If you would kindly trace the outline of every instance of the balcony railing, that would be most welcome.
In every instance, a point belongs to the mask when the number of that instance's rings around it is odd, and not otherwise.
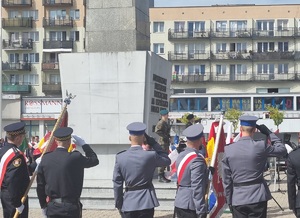
[[[199,51],[181,52],[172,52],[172,51],[168,53],[168,60],[205,60],[209,59],[210,55],[208,52],[203,51]]]
[[[277,60],[293,60],[294,58],[294,52],[281,52],[274,51],[270,52],[253,52],[252,54],[252,58],[254,61]]]
[[[54,62],[46,61],[42,63],[42,69],[43,71],[52,70],[59,70],[59,64],[58,62]]]
[[[71,40],[66,41],[68,40],[64,41],[43,41],[43,49],[73,49],[73,41]]]
[[[56,6],[54,7],[59,6],[73,6],[73,0],[43,0],[43,6]]]
[[[32,0],[2,0],[2,7],[6,8],[17,7],[31,7],[32,5]]]
[[[27,84],[23,84],[7,83],[3,83],[2,86],[2,91],[3,93],[20,94],[27,94],[31,93],[31,85]]]
[[[232,60],[230,59],[239,60],[251,60],[252,58],[250,51],[244,50],[246,51],[242,50],[244,51],[224,51],[214,52],[216,53],[212,52],[211,51],[210,56],[211,60]]]
[[[3,49],[6,50],[32,50],[33,48],[32,38],[25,41],[21,39],[19,40],[7,40],[3,39],[2,46]]]
[[[10,63],[6,62],[2,62],[2,70],[5,71],[31,71],[31,63],[25,62]]]
[[[44,18],[43,21],[43,27],[73,27],[73,19],[71,18],[67,19],[63,19],[49,18],[48,19]]]
[[[28,18],[29,17],[21,17],[19,18],[2,18],[2,25],[4,29],[7,28],[21,27],[28,28],[32,28],[33,26],[33,21],[32,17]]]
[[[43,83],[42,88],[42,92],[49,94],[61,94],[62,88],[61,90],[61,85],[60,83],[54,84]]]
[[[172,82],[175,83],[194,83],[208,81],[209,79],[209,75],[201,74],[193,74],[195,75],[189,74],[191,75],[173,75],[172,78]]]

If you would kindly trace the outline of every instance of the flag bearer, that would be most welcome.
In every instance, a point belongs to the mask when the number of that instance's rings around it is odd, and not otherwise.
[[[183,130],[183,135],[186,136],[187,141],[185,150],[180,153],[176,161],[176,165],[178,178],[177,182],[178,186],[178,189],[175,200],[175,212],[178,218],[205,218],[207,215],[207,208],[205,200],[205,195],[207,186],[208,178],[208,171],[205,159],[199,152],[202,146],[203,128],[202,124],[195,124]]]
[[[73,133],[73,129],[69,127],[62,127],[56,130],[53,133],[58,146],[53,152],[46,153],[43,157],[38,167],[37,182],[37,193],[43,216],[50,218],[81,218],[82,206],[80,201],[80,197],[82,190],[84,174],[84,168],[89,168],[98,165],[99,161],[96,154],[86,142],[80,137],[76,135],[70,135]],[[82,148],[86,156],[83,156],[79,151],[68,152],[72,136],[74,141],[77,146]]]
[[[1,200],[3,211],[3,218],[12,218],[17,210],[20,218],[28,218],[28,199],[22,204],[21,200],[29,184],[30,179],[29,176],[29,170],[27,166],[25,156],[18,148],[22,143],[25,136],[25,123],[21,122],[17,122],[4,127],[6,134],[7,141],[4,146],[0,150],[0,172]]]
[[[263,173],[265,169],[267,158],[271,156],[283,156],[287,154],[286,148],[279,138],[267,128],[264,124],[260,125],[256,125],[258,118],[255,116],[244,115],[240,117],[240,126],[241,138],[236,142],[225,147],[225,150],[222,162],[223,166],[222,176],[225,195],[227,204],[232,212],[234,218],[249,218],[247,217],[263,218],[267,217],[267,201],[272,198],[269,188],[263,177]],[[265,140],[256,141],[252,139],[257,129],[271,140],[271,144],[267,144]]]
[[[139,122],[135,122],[128,125],[127,128],[129,132],[129,139],[131,143],[131,146],[128,150],[120,152],[116,155],[116,158],[113,176],[115,206],[119,211],[122,217],[129,218],[153,218],[154,214],[154,208],[159,206],[152,180],[156,167],[160,167],[170,165],[171,161],[168,156],[168,155],[155,140],[155,139],[145,134],[146,126],[144,123]],[[144,150],[141,145],[143,144],[145,137],[147,142],[152,148],[151,150]],[[124,193],[123,186],[125,182],[125,191]]]

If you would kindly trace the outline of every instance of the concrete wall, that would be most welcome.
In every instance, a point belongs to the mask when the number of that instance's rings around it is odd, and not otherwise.
[[[153,136],[152,127],[159,121],[159,110],[164,107],[155,104],[161,99],[154,96],[155,86],[158,82],[152,79],[154,74],[166,80],[166,90],[164,93],[169,97],[169,91],[171,76],[171,64],[167,61],[155,54],[150,52],[134,51],[136,52],[85,53],[69,54],[61,54],[59,57],[61,73],[62,87],[62,93],[66,93],[66,90],[76,96],[68,107],[69,117],[69,126],[74,129],[74,133],[81,136],[96,149],[101,163],[95,170],[88,171],[85,178],[92,179],[111,179],[114,163],[115,154],[120,151],[129,148],[128,132],[125,128],[129,123],[139,121],[144,122],[148,125],[147,132]],[[153,107],[157,109],[153,112]]]

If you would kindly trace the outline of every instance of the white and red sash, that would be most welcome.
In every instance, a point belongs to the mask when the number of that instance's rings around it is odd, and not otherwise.
[[[185,170],[187,166],[192,160],[198,156],[198,154],[195,152],[191,152],[187,154],[186,154],[184,158],[181,161],[178,167],[177,174],[178,179],[177,180],[177,184],[180,185],[181,180]],[[204,158],[200,153],[199,155],[202,156]]]
[[[0,163],[0,189],[2,185],[2,184],[6,171],[8,164],[16,155],[15,149],[11,148],[6,151],[6,152],[2,157]]]

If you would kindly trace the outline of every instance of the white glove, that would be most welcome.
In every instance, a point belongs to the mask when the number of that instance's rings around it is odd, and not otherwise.
[[[47,218],[46,212],[46,208],[43,208],[42,211],[42,216],[43,218]]]
[[[83,140],[85,139],[83,139],[81,137],[74,134],[71,136],[73,137],[73,141],[77,146],[81,147],[87,143]]]
[[[16,208],[16,210],[17,210],[19,214],[23,214],[22,213],[24,209],[24,205],[22,203],[21,206]]]
[[[41,157],[40,157],[35,160],[35,161],[37,165],[39,165],[41,161]]]

